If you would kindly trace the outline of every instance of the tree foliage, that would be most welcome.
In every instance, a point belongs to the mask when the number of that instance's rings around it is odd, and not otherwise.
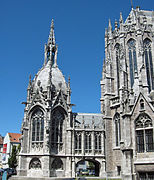
[[[89,161],[89,169],[95,169],[95,166],[93,162]]]
[[[13,145],[11,154],[8,160],[8,164],[10,168],[16,168],[17,166],[17,160],[18,150],[15,145]]]

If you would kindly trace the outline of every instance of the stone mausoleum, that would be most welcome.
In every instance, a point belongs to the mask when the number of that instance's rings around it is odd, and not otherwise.
[[[27,90],[27,100],[25,104],[24,117],[21,130],[22,132],[22,148],[19,157],[18,178],[24,179],[24,176],[44,178],[51,177],[75,177],[78,164],[82,161],[86,161],[93,162],[95,166],[95,175],[101,177],[117,177],[126,180],[145,180],[154,179],[154,145],[153,141],[154,137],[154,40],[154,11],[145,11],[138,8],[132,10],[124,22],[121,12],[119,22],[115,22],[115,26],[113,30],[110,20],[108,27],[105,32],[105,58],[103,65],[101,84],[101,114],[77,113],[72,112],[70,80],[66,81],[57,63],[57,59],[58,47],[55,40],[54,25],[52,20],[49,38],[44,50],[44,62],[42,67],[36,75],[34,79],[29,78],[29,82]]]

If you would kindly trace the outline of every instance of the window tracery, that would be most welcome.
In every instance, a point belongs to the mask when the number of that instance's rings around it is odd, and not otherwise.
[[[51,142],[52,146],[57,147],[58,147],[58,143],[61,147],[62,146],[63,140],[63,126],[64,114],[58,109],[56,109],[52,114],[52,121],[51,128],[52,132],[51,137]]]
[[[149,39],[145,39],[143,43],[144,45],[144,55],[146,68],[147,80],[149,91],[150,92],[153,88],[154,90],[154,76],[153,67],[152,56],[151,45],[151,41]]]
[[[87,152],[91,152],[92,149],[91,144],[91,133],[89,132],[85,132],[85,151]]]
[[[143,114],[139,116],[135,123],[136,133],[136,140],[137,152],[139,153],[146,152],[150,152],[154,151],[153,144],[153,130],[152,121],[150,117],[146,114]]]
[[[135,40],[131,39],[128,41],[128,47],[129,61],[130,76],[130,80],[131,86],[132,87],[134,83],[134,80],[135,72],[138,72],[137,68],[137,64],[136,51],[136,44]]]
[[[44,113],[39,109],[35,110],[32,114],[32,118],[31,116],[32,122],[32,141],[43,141],[44,137]]]
[[[101,143],[101,133],[99,132],[95,132],[94,137],[95,135],[95,152],[100,152],[101,153],[102,146]]]
[[[81,138],[82,140],[81,132],[75,132],[75,151],[79,153],[81,153]]]

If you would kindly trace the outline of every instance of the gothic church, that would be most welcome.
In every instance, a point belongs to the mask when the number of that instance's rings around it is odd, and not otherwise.
[[[103,65],[101,84],[101,114],[79,113],[73,113],[72,110],[71,98],[70,79],[66,82],[65,78],[58,67],[57,60],[58,47],[55,40],[54,25],[52,20],[49,38],[44,51],[44,64],[32,81],[29,77],[29,82],[27,90],[27,101],[25,105],[24,118],[21,129],[22,133],[22,137],[21,141],[22,147],[19,156],[18,175],[17,179],[22,179],[25,177],[37,177],[41,178],[56,177],[75,177],[78,163],[82,161],[89,161],[95,163],[95,175],[101,177],[117,177],[125,180],[150,179],[154,179],[154,146],[153,142],[154,136],[154,39],[154,12],[141,10],[138,8],[132,10],[124,23],[121,13],[119,23],[115,21],[115,26],[113,31],[110,20],[108,27],[105,32],[105,58]]]

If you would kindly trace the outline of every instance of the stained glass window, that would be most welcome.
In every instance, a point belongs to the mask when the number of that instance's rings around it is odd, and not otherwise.
[[[44,116],[43,112],[39,109],[35,110],[32,114],[32,141],[43,141],[44,137]]]
[[[51,137],[52,145],[56,145],[55,146],[60,143],[62,143],[63,139],[63,126],[64,114],[58,109],[56,109],[52,114],[52,121],[51,126],[52,132]]]
[[[154,90],[154,76],[153,67],[152,58],[151,45],[151,41],[149,39],[145,39],[144,42],[144,55],[146,68],[147,80],[149,91],[150,92],[153,88]]]
[[[131,39],[128,41],[128,46],[129,60],[130,77],[130,81],[131,87],[132,87],[134,83],[134,80],[135,72],[139,71],[137,69],[137,65],[136,50],[136,44],[135,40]]]

